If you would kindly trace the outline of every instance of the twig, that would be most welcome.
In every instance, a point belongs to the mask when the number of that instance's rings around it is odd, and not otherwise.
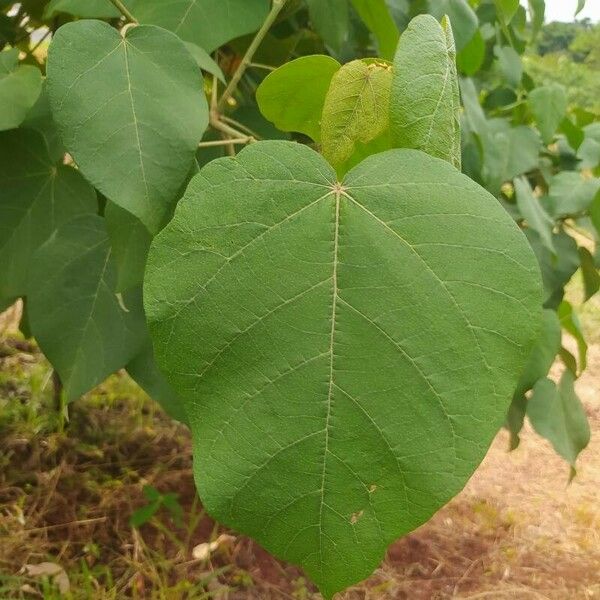
[[[125,17],[128,22],[136,24],[139,22],[136,19],[126,6],[125,6],[121,0],[109,0],[121,13]]]
[[[256,140],[251,136],[246,136],[248,137],[231,138],[219,140],[200,142],[198,145],[199,148],[214,147],[223,146],[231,144],[238,144],[242,145],[251,143]]]
[[[251,63],[255,53],[286,3],[286,0],[273,0],[272,7],[263,24],[252,41],[228,85],[222,95],[217,105],[218,110],[221,111],[225,106],[230,97],[234,94],[243,75],[248,67]],[[111,0],[115,2],[119,0]]]

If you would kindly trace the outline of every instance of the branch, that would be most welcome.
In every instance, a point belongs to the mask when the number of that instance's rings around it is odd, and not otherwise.
[[[136,19],[126,6],[125,6],[121,0],[109,0],[117,9],[125,17],[128,22],[136,24],[139,22]]]
[[[238,144],[242,145],[251,143],[255,141],[253,137],[247,136],[248,137],[231,138],[220,140],[209,141],[201,142],[198,145],[199,148],[210,147],[225,146],[231,144]]]
[[[251,64],[255,53],[286,3],[286,0],[273,0],[272,7],[263,24],[251,43],[246,52],[227,87],[223,93],[217,105],[218,110],[221,111],[226,105],[228,100],[235,92],[242,77],[247,69]],[[114,2],[119,0],[111,0]]]

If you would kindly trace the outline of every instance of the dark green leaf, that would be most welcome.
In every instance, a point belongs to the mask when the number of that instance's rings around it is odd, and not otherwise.
[[[579,374],[583,372],[587,367],[587,356],[588,346],[584,336],[580,321],[571,304],[563,300],[558,309],[558,313],[561,324],[564,330],[568,332],[576,341],[578,349]]]
[[[191,167],[197,146],[208,123],[208,109],[199,70],[182,42],[174,34],[153,26],[130,27],[124,37],[105,22],[84,20],[67,24],[58,30],[51,45],[48,63],[48,81],[52,110],[64,143],[85,176],[109,199],[134,214],[153,232],[159,229]]]
[[[67,401],[72,401],[102,382],[108,375],[123,367],[140,351],[145,327],[143,313],[125,298],[118,298],[115,287],[117,276],[104,219],[94,215],[78,217],[61,226],[37,252],[31,266],[28,294],[30,325],[40,347],[60,376]]]
[[[585,297],[586,302],[600,290],[600,274],[599,274],[595,264],[594,258],[586,248],[580,247],[579,252],[581,263],[581,268],[584,285]]]
[[[368,28],[374,35],[377,41],[380,56],[385,59],[392,60],[394,56],[399,37],[399,32],[397,27],[384,0],[350,0],[354,8]]]
[[[65,13],[82,18],[117,18],[122,15],[109,0],[51,0],[46,6],[44,12],[44,20],[52,19],[61,13]]]
[[[225,77],[220,67],[204,49],[190,42],[186,42],[186,47],[200,69],[217,77],[221,82],[225,83]]]
[[[22,123],[28,112],[35,103],[41,93],[42,79],[40,70],[36,67],[28,65],[18,65],[19,50],[15,48],[0,52],[0,131],[16,128]]]
[[[26,294],[28,277],[34,254],[56,229],[76,216],[98,211],[95,191],[72,166],[57,165],[50,159],[43,137],[36,131],[23,129],[0,133],[0,265],[0,298],[16,298]]]
[[[341,54],[348,38],[348,33],[350,29],[350,20],[348,6],[348,0],[306,0],[309,10],[310,17],[313,28],[320,35],[327,46],[337,55]]]
[[[342,66],[334,59],[324,55],[302,57],[285,64],[268,75],[259,87],[256,94],[257,101],[262,114],[282,131],[303,133],[319,143],[321,139],[321,118],[325,101],[333,76]]]
[[[324,159],[308,147],[288,142],[257,142],[237,155],[209,163],[190,185],[171,222],[153,242],[146,273],[145,303],[159,365],[185,404],[193,433],[196,480],[204,507],[222,523],[251,536],[280,558],[301,564],[327,597],[372,573],[390,542],[421,524],[464,486],[502,423],[540,322],[540,282],[535,258],[515,223],[494,198],[446,162],[413,150],[393,150],[367,158],[340,183]]]
[[[457,64],[462,73],[471,76],[478,72],[482,65],[485,58],[486,46],[479,30],[477,30],[470,42],[457,54]]]
[[[162,0],[137,0],[132,9],[137,20],[141,23],[156,25],[173,32],[185,41],[194,43],[209,53],[233,39],[258,30],[267,16],[270,5],[269,0],[173,0],[169,2]]]

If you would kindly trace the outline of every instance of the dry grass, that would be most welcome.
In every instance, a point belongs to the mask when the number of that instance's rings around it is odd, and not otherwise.
[[[50,561],[63,566],[69,579],[72,599],[142,598],[168,600],[191,598],[315,600],[320,597],[296,568],[279,563],[242,535],[223,545],[206,560],[194,560],[192,547],[215,538],[220,532],[195,501],[187,431],[167,419],[124,375],[116,376],[72,407],[71,421],[66,433],[58,433],[52,409],[48,366],[41,356],[9,334],[0,345],[5,350],[0,361],[0,598],[60,598],[55,585],[20,573],[24,565]],[[579,476],[567,486],[568,469],[548,445],[526,429],[520,449],[508,454],[506,434],[501,431],[483,464],[461,494],[422,528],[393,545],[383,566],[366,582],[344,594],[339,600],[511,599],[600,599],[600,344],[590,347],[589,371],[577,384],[592,423],[593,441],[581,458]],[[184,528],[177,528],[164,510],[139,530],[131,529],[127,518],[145,502],[141,491],[145,484],[178,493],[186,515]],[[584,323],[595,332],[599,312],[592,305]]]

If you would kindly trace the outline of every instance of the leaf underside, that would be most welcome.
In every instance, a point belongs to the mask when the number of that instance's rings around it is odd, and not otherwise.
[[[539,323],[540,287],[537,263],[525,239],[494,198],[448,164],[414,150],[393,150],[367,158],[338,185],[333,169],[312,149],[288,142],[258,142],[235,157],[214,161],[193,179],[170,224],[156,238],[150,252],[145,285],[145,305],[159,365],[186,406],[193,435],[196,482],[205,507],[219,521],[249,535],[275,555],[303,566],[327,597],[373,572],[391,541],[419,526],[462,488],[483,457],[504,416]]]

